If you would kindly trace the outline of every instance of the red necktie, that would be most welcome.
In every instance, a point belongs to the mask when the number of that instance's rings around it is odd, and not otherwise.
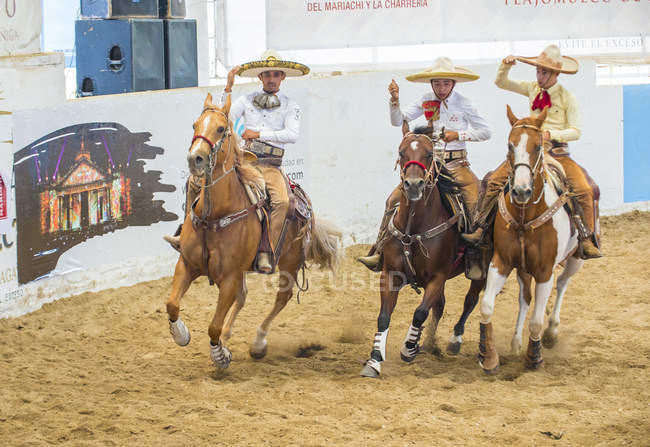
[[[549,93],[545,90],[542,90],[535,98],[532,105],[532,111],[539,109],[541,111],[543,111],[545,107],[551,107],[551,102]]]

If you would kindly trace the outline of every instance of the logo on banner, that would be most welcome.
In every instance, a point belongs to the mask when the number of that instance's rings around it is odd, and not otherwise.
[[[421,104],[424,110],[424,114],[427,121],[438,121],[440,117],[440,101],[434,100],[426,101]]]

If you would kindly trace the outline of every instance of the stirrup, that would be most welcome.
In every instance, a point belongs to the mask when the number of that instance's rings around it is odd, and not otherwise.
[[[273,274],[273,267],[270,261],[270,254],[266,252],[261,252],[257,254],[256,271],[262,274]]]
[[[598,258],[602,257],[602,254],[598,248],[593,242],[590,238],[579,241],[580,247],[580,257],[583,259],[591,259]]]
[[[172,236],[167,235],[163,236],[163,239],[171,245],[175,250],[180,252],[180,236]]]
[[[372,271],[377,272],[381,271],[381,253],[376,253],[369,256],[365,256],[357,258],[356,260],[361,263],[365,266]]]

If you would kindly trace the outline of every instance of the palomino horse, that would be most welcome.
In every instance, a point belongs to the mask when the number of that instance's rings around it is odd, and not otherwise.
[[[574,255],[578,244],[577,235],[571,226],[570,217],[564,206],[568,199],[568,192],[559,195],[551,180],[548,165],[552,160],[545,160],[541,127],[546,117],[547,108],[538,117],[518,119],[507,106],[507,115],[512,127],[508,140],[508,152],[507,159],[512,169],[509,192],[501,194],[494,226],[494,252],[488,271],[486,290],[481,303],[481,313],[479,353],[480,364],[487,374],[495,372],[499,365],[491,319],[494,310],[495,298],[502,288],[511,271],[517,269],[520,288],[518,321],[512,343],[513,352],[517,353],[521,346],[521,334],[525,317],[531,300],[530,289],[530,276],[535,280],[535,305],[529,324],[530,336],[525,361],[527,368],[536,369],[542,362],[542,344],[541,335],[544,322],[544,313],[553,285],[554,268],[566,258],[564,270],[557,280],[557,298],[543,338],[544,347],[552,347],[557,340],[561,305],[570,278],[581,269],[584,261]]]
[[[442,161],[434,157],[434,141],[425,134],[430,128],[418,128],[412,133],[403,128],[404,136],[399,148],[402,193],[399,205],[388,227],[390,238],[384,245],[384,260],[380,283],[381,305],[378,321],[378,327],[370,357],[361,372],[361,376],[376,377],[380,375],[382,362],[386,359],[386,343],[391,315],[395,307],[399,290],[408,284],[424,288],[424,297],[416,309],[401,351],[402,360],[409,362],[414,360],[419,351],[419,341],[425,320],[432,308],[432,324],[428,336],[432,341],[439,321],[443,314],[445,302],[444,287],[447,280],[464,272],[464,264],[459,254],[463,244],[456,224],[460,216],[453,216],[443,203],[441,193],[449,192],[456,193],[457,189]],[[466,320],[478,302],[479,294],[485,284],[485,280],[472,281],[465,300],[463,313],[455,327],[447,351],[456,355],[460,350]]]
[[[256,212],[263,202],[251,203],[243,183],[260,184],[264,182],[259,171],[245,161],[228,118],[231,103],[229,96],[223,109],[212,104],[212,96],[208,93],[201,115],[194,124],[194,134],[187,158],[190,171],[196,177],[204,179],[198,200],[186,217],[180,237],[180,255],[174,273],[171,294],[167,302],[171,334],[177,344],[184,346],[190,342],[190,333],[179,316],[181,298],[195,278],[205,275],[219,287],[219,295],[216,311],[208,329],[211,357],[217,367],[228,368],[232,354],[223,344],[230,337],[233,323],[246,298],[245,272],[250,271],[258,250],[262,228]],[[272,310],[257,330],[257,336],[250,349],[250,355],[255,358],[264,357],[267,347],[266,337],[271,323],[292,296],[299,268],[303,267],[306,259],[333,270],[337,261],[337,232],[323,221],[315,222],[311,219],[302,225],[295,219],[290,221],[286,235],[286,243],[279,259],[280,287]],[[234,302],[236,303],[225,326],[224,321]]]

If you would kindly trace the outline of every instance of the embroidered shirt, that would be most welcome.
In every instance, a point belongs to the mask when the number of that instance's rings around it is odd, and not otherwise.
[[[461,150],[466,149],[466,141],[484,141],[490,139],[492,131],[488,123],[479,113],[473,102],[455,91],[452,91],[448,98],[440,103],[440,115],[439,120],[435,121],[435,128],[440,129],[443,125],[445,130],[458,132],[459,140],[449,142],[445,150]],[[409,105],[402,111],[398,105],[390,105],[390,118],[393,126],[401,126],[404,120],[409,122],[423,115],[424,111],[423,104],[428,101],[439,101],[434,92],[429,92],[422,95],[421,99]]]
[[[550,94],[551,106],[548,110],[547,117],[542,126],[542,130],[548,130],[550,134],[550,138],[559,142],[566,142],[580,139],[581,132],[579,122],[579,113],[576,99],[572,93],[558,83],[546,90]],[[529,82],[509,79],[508,75],[512,65],[502,63],[498,70],[495,84],[500,88],[527,96],[531,107],[535,98],[542,90],[536,81]],[[542,111],[538,110],[531,111],[531,116],[536,116]]]
[[[297,104],[281,92],[276,94],[280,100],[280,106],[272,109],[261,109],[253,104],[253,98],[263,91],[257,91],[240,97],[232,103],[229,115],[230,119],[233,123],[243,116],[245,128],[260,132],[258,140],[266,142],[276,147],[285,148],[286,144],[296,142],[299,136],[300,110]],[[225,103],[227,93],[223,92],[221,103]]]

